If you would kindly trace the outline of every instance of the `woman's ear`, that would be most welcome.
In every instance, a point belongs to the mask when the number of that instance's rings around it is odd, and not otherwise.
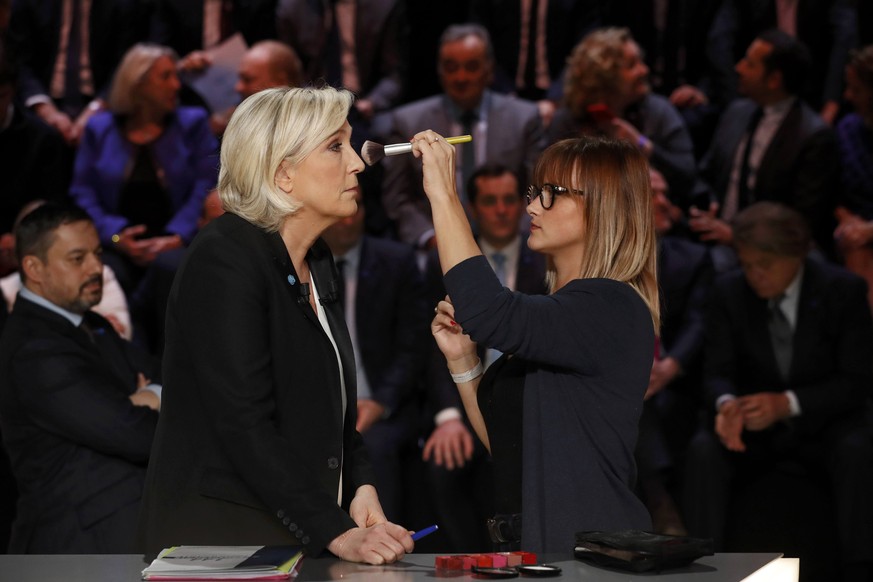
[[[283,160],[281,163],[274,176],[274,183],[279,189],[286,193],[291,193],[293,189],[294,174],[294,170],[291,164],[287,160]]]

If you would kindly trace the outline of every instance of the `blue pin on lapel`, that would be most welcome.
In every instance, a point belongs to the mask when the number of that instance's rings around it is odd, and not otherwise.
[[[295,285],[297,280],[296,279],[293,274],[289,274],[287,278],[289,284],[294,285]]]

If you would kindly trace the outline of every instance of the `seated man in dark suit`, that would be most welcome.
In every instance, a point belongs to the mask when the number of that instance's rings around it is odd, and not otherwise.
[[[704,308],[713,277],[713,268],[707,247],[673,234],[675,216],[682,215],[669,199],[667,182],[661,173],[651,167],[650,172],[655,229],[658,236],[658,281],[660,289],[662,326],[645,399],[636,454],[639,476],[638,481],[642,498],[652,514],[654,530],[659,533],[682,535],[686,532],[671,493],[675,468],[680,467],[685,448],[696,427],[702,369],[702,351],[704,331]]]
[[[133,553],[137,514],[160,403],[160,386],[147,380],[157,378],[158,368],[142,353],[120,338],[106,319],[89,310],[102,296],[102,264],[99,238],[90,217],[80,208],[49,203],[40,207],[23,219],[16,231],[16,250],[21,268],[23,286],[0,339],[0,428],[20,493],[9,548],[10,553]]]
[[[445,366],[445,359],[434,344],[427,381],[427,408],[435,426],[424,446],[423,457],[428,463],[435,505],[440,525],[450,543],[449,551],[485,551],[490,549],[483,520],[494,516],[490,508],[493,489],[486,451],[472,431],[463,414],[464,409],[458,391]],[[517,176],[506,166],[492,162],[480,167],[472,175],[467,187],[472,215],[479,232],[477,242],[502,283],[509,288],[530,294],[545,294],[549,291],[545,281],[546,265],[545,257],[527,248],[527,236],[520,233],[524,209],[522,193]],[[438,256],[432,253],[427,269],[428,286],[433,306],[445,296]],[[495,350],[482,350],[480,357],[487,366],[501,355]]]
[[[332,252],[344,286],[339,292],[354,349],[357,377],[357,430],[361,433],[375,471],[380,502],[388,520],[400,521],[404,498],[402,483],[402,452],[414,446],[419,413],[417,390],[429,344],[429,315],[423,283],[414,252],[409,246],[397,242],[363,235],[365,214],[362,198],[358,193],[358,212],[332,225],[322,235]]]
[[[771,30],[758,35],[736,66],[739,82],[738,90],[746,98],[733,101],[722,115],[709,149],[701,162],[700,173],[702,180],[696,187],[689,225],[701,240],[718,244],[713,257],[719,270],[726,270],[736,262],[730,250],[732,235],[730,221],[736,213],[754,202],[764,200],[782,203],[799,211],[809,223],[814,240],[826,254],[831,249],[833,228],[832,212],[835,205],[834,185],[839,182],[839,162],[836,138],[833,130],[798,96],[808,79],[810,57],[807,48],[797,40],[778,30]]]
[[[704,379],[709,405],[717,411],[713,425],[698,432],[689,447],[686,486],[686,520],[690,534],[715,538],[717,552],[724,549],[726,516],[733,484],[747,481],[784,462],[802,465],[815,476],[823,476],[832,490],[845,580],[869,580],[873,563],[873,445],[864,419],[873,384],[873,322],[867,302],[865,281],[839,267],[807,259],[810,233],[800,213],[779,204],[764,202],[752,205],[736,217],[733,224],[734,241],[743,271],[727,274],[714,284],[707,312]]]

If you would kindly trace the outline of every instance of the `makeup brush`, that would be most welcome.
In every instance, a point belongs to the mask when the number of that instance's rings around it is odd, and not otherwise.
[[[401,154],[412,153],[412,143],[404,143],[384,145],[372,141],[366,140],[362,147],[361,154],[362,158],[370,167],[386,156],[391,156]],[[473,140],[471,135],[458,136],[445,138],[446,142],[453,145],[470,142]]]

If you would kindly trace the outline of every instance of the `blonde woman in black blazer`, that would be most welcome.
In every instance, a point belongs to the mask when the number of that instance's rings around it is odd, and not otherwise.
[[[168,307],[163,411],[151,457],[141,520],[141,533],[147,552],[178,544],[258,545],[299,544],[309,556],[327,550],[346,560],[379,564],[393,562],[414,548],[407,529],[386,521],[375,490],[370,466],[357,431],[355,370],[351,342],[336,295],[336,270],[329,250],[319,236],[331,224],[356,212],[357,175],[364,165],[349,144],[351,130],[346,118],[353,96],[333,89],[279,89],[266,90],[245,100],[236,111],[224,134],[218,190],[227,214],[213,221],[196,237],[175,280]]]

